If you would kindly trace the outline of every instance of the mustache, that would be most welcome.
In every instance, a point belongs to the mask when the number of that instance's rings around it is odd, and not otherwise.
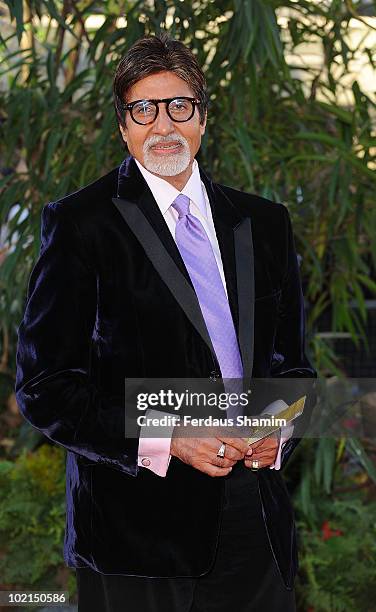
[[[182,136],[178,134],[171,134],[167,136],[163,136],[151,135],[144,143],[144,150],[152,147],[156,145],[161,144],[168,142],[174,141],[179,143],[184,146],[188,146],[187,140]]]

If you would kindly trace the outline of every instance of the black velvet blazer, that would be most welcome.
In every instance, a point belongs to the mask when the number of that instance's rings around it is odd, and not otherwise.
[[[209,571],[214,558],[220,522],[224,481],[220,478],[212,478],[172,457],[165,479],[137,465],[138,439],[124,438],[124,377],[185,378],[215,378],[220,371],[191,281],[170,232],[151,193],[133,158],[129,156],[120,166],[93,183],[43,208],[40,256],[30,278],[25,314],[19,329],[16,391],[18,404],[24,417],[53,441],[67,448],[67,506],[64,557],[69,567],[90,566],[99,572],[146,576],[200,576]],[[289,215],[285,206],[215,183],[200,169],[210,202],[223,263],[230,304],[239,341],[246,381],[259,377],[315,377],[315,372],[304,353],[304,314],[300,280]],[[268,468],[259,470],[258,479],[265,523],[274,555],[286,586],[291,587],[297,567],[295,527],[289,496],[280,473]],[[298,441],[292,438],[283,449],[283,466]]]

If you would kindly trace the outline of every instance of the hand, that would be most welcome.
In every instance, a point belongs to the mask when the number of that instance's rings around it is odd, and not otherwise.
[[[249,447],[244,439],[240,438],[220,438],[216,437],[204,438],[199,438],[177,437],[173,435],[171,441],[170,454],[177,457],[185,463],[213,477],[228,475],[231,471],[232,467],[238,460],[243,459]],[[217,457],[217,453],[223,441],[226,443],[225,458]]]
[[[280,438],[278,433],[274,433],[258,441],[249,446],[249,451],[244,458],[245,466],[251,468],[252,468],[252,461],[257,460],[259,461],[259,468],[267,467],[274,463],[276,459],[279,446],[279,440]]]

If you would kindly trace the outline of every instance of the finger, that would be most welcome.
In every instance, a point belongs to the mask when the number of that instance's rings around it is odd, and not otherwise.
[[[252,444],[251,446],[254,451],[261,448],[266,448],[270,446],[271,444],[275,444],[275,440],[276,439],[272,438],[267,437],[269,438],[264,438]]]
[[[270,465],[274,464],[275,460],[275,457],[265,457],[267,458],[263,458],[257,459],[258,463],[258,467],[255,469],[259,469],[270,466]],[[253,467],[253,463],[256,459],[250,459],[246,457],[245,456],[244,462],[246,466],[251,468]]]
[[[247,459],[245,456],[244,462],[245,466],[249,468],[259,469],[265,466],[265,464],[263,461],[259,460],[256,468],[254,466],[254,459]]]
[[[232,467],[236,462],[237,461],[224,457],[215,457],[209,462],[212,464],[218,467]]]
[[[275,448],[269,448],[258,452],[254,452],[252,455],[252,456],[254,459],[258,459],[262,457],[267,456],[275,455],[277,451],[277,449]]]
[[[256,460],[252,458],[249,458],[245,457],[244,460],[247,464],[251,465],[256,461],[258,462],[258,466],[260,466],[262,462],[262,460],[260,459]]]
[[[259,469],[264,468],[271,466],[270,465],[274,464],[274,459],[272,460],[268,459],[270,460],[259,460],[258,468],[255,469]],[[245,459],[244,463],[247,468],[253,468],[253,466],[252,461],[247,460]]]
[[[253,452],[252,457],[252,458],[257,459],[268,456],[273,456],[277,453],[277,449],[275,448],[270,448],[266,449],[263,449],[261,452],[261,450],[258,452]]]
[[[248,449],[248,445],[245,439],[243,438],[223,437],[222,440],[224,442],[231,447],[238,451],[241,455],[243,457],[245,453],[246,453]]]
[[[252,446],[254,449],[262,447],[267,447],[271,445],[275,445],[278,444],[279,440],[278,439],[274,437],[270,438],[271,437],[266,437],[253,444],[252,445]]]
[[[258,448],[264,444],[264,440],[266,439],[260,439],[262,440],[258,440],[258,441],[251,444],[250,447],[251,448],[254,450]]]
[[[251,464],[252,464],[252,461],[257,461],[263,465],[273,463],[275,460],[276,456],[275,452],[271,454],[267,454],[260,456],[254,456],[250,458],[246,456],[244,460]]]
[[[227,439],[223,438],[214,438],[208,446],[207,449],[207,454],[209,461],[213,454],[216,455],[223,441],[226,445],[225,450],[225,457],[231,459],[235,461],[242,459],[244,456],[244,452],[241,452],[232,446],[227,443]]]
[[[219,467],[208,463],[209,464],[205,464],[205,468],[201,470],[210,476],[215,477],[222,477],[227,475],[231,472],[232,468],[233,467]]]
[[[235,462],[243,458],[244,457],[244,453],[242,453],[238,450],[231,446],[226,443],[225,452],[225,458],[229,459]]]
[[[278,444],[276,443],[272,444],[269,444],[254,450],[253,451],[253,455],[256,455],[254,456],[267,452],[273,452],[278,448]]]
[[[275,441],[279,442],[279,438],[278,434],[273,433],[255,442],[251,445],[253,449],[255,449],[261,446],[268,445],[270,442]]]

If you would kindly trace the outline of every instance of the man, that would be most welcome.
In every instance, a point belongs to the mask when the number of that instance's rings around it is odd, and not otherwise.
[[[64,553],[66,564],[77,569],[79,610],[185,612],[272,610],[294,610],[293,582],[296,569],[296,549],[293,513],[286,488],[277,468],[285,464],[298,439],[280,440],[272,436],[249,447],[240,436],[178,437],[174,428],[168,438],[124,437],[124,378],[196,378],[222,385],[221,379],[249,381],[256,378],[312,377],[316,375],[305,355],[303,302],[289,216],[284,206],[212,182],[195,161],[206,126],[207,96],[204,76],[192,53],[181,43],[164,35],[138,40],[119,63],[114,82],[115,106],[121,134],[131,154],[120,166],[93,183],[43,208],[41,252],[30,279],[26,312],[19,329],[16,390],[20,409],[29,422],[67,449],[67,519]]]

